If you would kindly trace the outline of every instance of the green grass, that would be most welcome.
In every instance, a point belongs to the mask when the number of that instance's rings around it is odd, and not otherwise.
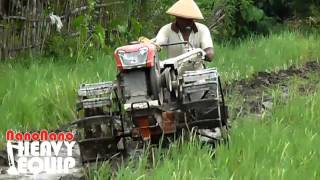
[[[8,63],[0,64],[0,104],[0,133],[10,128],[23,130],[30,129],[49,128],[54,129],[59,125],[75,119],[75,112],[76,91],[81,83],[90,83],[102,81],[112,80],[115,74],[114,63],[110,56],[103,54],[98,54],[96,62],[87,62],[75,63],[59,61],[58,63],[48,59],[23,60],[28,62]]]
[[[80,84],[86,82],[88,83],[115,79],[116,72],[113,57],[104,53],[98,53],[95,60],[89,61],[81,61],[77,63],[62,59],[58,61],[53,61],[48,58],[33,58],[9,62],[0,63],[0,138],[8,128],[24,130],[29,129],[52,128],[53,129],[65,123],[75,119],[75,110],[76,91]],[[320,49],[319,36],[315,35],[303,35],[297,32],[282,32],[284,33],[270,35],[270,37],[254,37],[244,41],[238,45],[216,45],[216,51],[217,55],[215,61],[209,66],[217,66],[222,74],[222,78],[227,81],[250,76],[253,72],[287,66],[292,63],[301,63],[307,60],[320,57]]]
[[[169,150],[161,156],[156,156],[155,163],[147,164],[141,159],[136,166],[131,164],[121,167],[119,171],[107,174],[115,179],[184,179],[279,179],[320,179],[320,153],[319,149],[320,145],[320,136],[319,132],[320,124],[320,91],[313,92],[308,96],[302,96],[298,89],[304,82],[295,83],[300,80],[295,79],[290,87],[290,94],[285,104],[277,88],[273,89],[275,100],[275,106],[271,112],[261,118],[247,117],[234,122],[231,136],[230,147],[225,146],[221,146],[215,150],[215,158],[213,158],[213,151],[205,146],[200,146],[197,141],[192,141],[188,143],[184,143],[178,142],[172,145]],[[94,176],[99,179],[101,172],[110,172],[107,166],[103,166],[98,172],[92,169]],[[141,157],[145,159],[146,155]]]
[[[220,148],[217,153],[217,158],[214,162],[217,168],[216,177],[227,179],[232,177],[236,179],[320,179],[319,153],[318,148],[320,144],[318,130],[320,126],[318,122],[320,120],[319,115],[319,111],[315,109],[320,107],[320,92],[310,97],[292,96],[287,105],[276,106],[273,111],[271,117],[260,120],[256,119],[241,121],[234,129],[232,133],[232,147],[228,150],[224,147]],[[225,167],[220,169],[217,167]]]
[[[286,31],[279,34],[275,34],[265,37],[258,37],[260,38],[253,37],[243,41],[237,45],[231,45],[227,44],[218,46],[216,48],[216,58],[210,66],[217,66],[224,80],[231,80],[250,77],[255,72],[259,71],[283,69],[293,64],[300,64],[306,61],[319,59],[320,55],[320,39],[319,34],[312,34],[306,35],[296,32],[288,32]]]

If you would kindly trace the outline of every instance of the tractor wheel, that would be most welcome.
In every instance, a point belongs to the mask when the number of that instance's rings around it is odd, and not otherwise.
[[[160,86],[161,77],[160,72],[160,67],[159,62],[155,62],[155,63],[154,67],[150,70],[150,82],[152,94],[154,100],[159,100],[160,104],[163,104],[163,101],[164,97],[163,92]]]

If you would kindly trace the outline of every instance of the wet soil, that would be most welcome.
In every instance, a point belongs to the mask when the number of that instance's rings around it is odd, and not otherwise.
[[[225,85],[225,95],[230,98],[237,99],[239,103],[232,108],[232,113],[231,118],[235,119],[239,117],[248,115],[249,114],[254,114],[258,115],[272,108],[274,100],[271,94],[267,92],[267,89],[273,87],[278,86],[281,91],[281,95],[284,99],[289,96],[289,91],[288,84],[289,80],[294,77],[302,79],[306,81],[306,84],[300,85],[299,90],[300,94],[308,94],[313,92],[316,90],[317,84],[319,84],[320,79],[316,80],[310,80],[309,75],[313,73],[320,73],[320,62],[316,61],[310,61],[300,66],[296,65],[291,66],[287,69],[280,70],[276,72],[259,72],[253,75],[251,78],[234,81],[230,83]]]
[[[248,79],[244,79],[232,82],[226,85],[226,92],[229,92],[231,90],[238,90],[242,93],[240,94],[249,95],[251,90],[254,90],[262,87],[266,87],[277,84],[281,84],[286,83],[286,81],[290,79],[291,77],[296,76],[303,78],[308,79],[308,74],[315,72],[319,72],[320,74],[320,62],[316,61],[310,61],[301,66],[294,65],[289,67],[288,69],[282,70],[275,72],[259,72],[253,75],[252,78]]]

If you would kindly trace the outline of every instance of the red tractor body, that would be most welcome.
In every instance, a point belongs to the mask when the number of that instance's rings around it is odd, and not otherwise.
[[[150,44],[132,44],[134,45],[129,45],[118,48],[115,51],[114,56],[118,70],[122,71],[123,70],[146,67],[150,68],[154,66],[154,61],[155,55],[157,51],[154,45]]]

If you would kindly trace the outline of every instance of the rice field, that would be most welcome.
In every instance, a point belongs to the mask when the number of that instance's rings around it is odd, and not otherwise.
[[[61,59],[58,61],[48,58],[37,57],[6,62],[0,64],[0,132],[4,132],[8,128],[27,130],[25,129],[56,128],[61,124],[66,123],[75,118],[75,105],[76,91],[81,83],[89,83],[103,81],[113,80],[116,74],[115,64],[111,54],[98,52],[95,59],[90,61],[71,62],[70,60]],[[270,35],[270,37],[253,37],[244,41],[238,45],[216,45],[216,59],[209,65],[218,67],[222,76],[225,81],[230,81],[241,78],[249,77],[252,73],[268,69],[274,69],[286,67],[293,63],[302,63],[307,60],[314,59],[320,56],[320,50],[319,36],[315,35],[304,35],[297,32],[282,32],[284,33]]]
[[[201,145],[196,140],[192,139],[186,143],[181,141],[175,143],[166,151],[155,149],[157,155],[153,158],[146,159],[146,155],[132,162],[125,166],[121,166],[119,170],[115,172],[110,170],[110,166],[106,163],[98,169],[94,169],[90,171],[88,178],[105,179],[105,178],[120,179],[187,179],[320,179],[320,152],[318,149],[320,145],[319,131],[320,125],[320,90],[311,93],[307,96],[300,93],[299,88],[305,81],[296,78],[289,87],[290,95],[284,99],[279,93],[280,89],[276,86],[268,90],[273,92],[275,106],[271,111],[258,118],[254,116],[244,117],[233,122],[233,126],[229,146],[223,145],[213,151],[210,147]],[[316,88],[318,89],[320,86],[319,80]],[[153,155],[150,150],[149,157]]]
[[[213,151],[209,147],[201,146],[197,141],[187,142],[178,142],[172,145],[169,151],[156,157],[151,168],[146,155],[137,162],[121,167],[119,171],[111,173],[110,167],[107,163],[100,168],[90,171],[89,177],[99,179],[105,179],[111,176],[117,179],[303,179],[320,179],[319,152],[317,148],[320,147],[319,134],[320,122],[320,91],[316,91],[309,95],[299,93],[296,87],[292,84],[290,96],[286,99],[287,103],[275,102],[276,105],[270,113],[260,118],[254,117],[244,117],[234,122],[231,137],[230,148],[222,146]],[[75,62],[68,60],[61,59],[57,61],[49,58],[36,57],[0,63],[0,137],[7,129],[26,130],[45,128],[54,129],[75,119],[75,111],[76,90],[81,83],[88,83],[113,80],[116,74],[115,65],[111,54],[98,51],[95,59]],[[218,67],[224,82],[229,82],[237,79],[248,78],[254,73],[259,71],[283,69],[292,64],[299,64],[320,58],[320,37],[316,34],[302,34],[298,32],[284,32],[266,37],[252,37],[236,45],[226,44],[216,44],[216,58],[209,66]]]

